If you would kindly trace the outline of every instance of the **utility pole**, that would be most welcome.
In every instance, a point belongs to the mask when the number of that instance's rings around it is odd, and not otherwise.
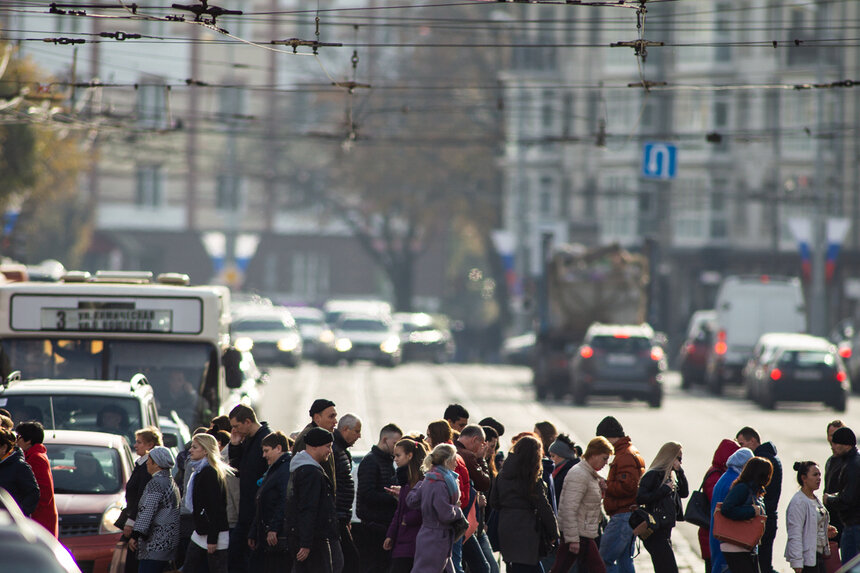
[[[825,175],[823,148],[821,135],[826,119],[824,115],[825,92],[822,88],[816,91],[816,121],[817,125],[815,142],[816,148],[814,180],[815,184],[812,219],[813,241],[811,257],[811,268],[809,318],[809,330],[812,335],[822,336],[826,335],[828,322],[826,282],[827,220],[827,191],[825,187]],[[819,44],[816,48],[816,80],[818,84],[824,84],[825,48]],[[824,30],[823,9],[820,2],[816,2],[816,29]]]

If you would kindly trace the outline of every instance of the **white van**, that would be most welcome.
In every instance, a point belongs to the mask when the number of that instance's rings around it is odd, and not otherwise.
[[[771,332],[792,333],[802,333],[806,331],[806,312],[801,282],[796,278],[764,276],[731,276],[724,279],[717,294],[715,305],[716,314],[714,343],[709,352],[706,370],[706,378],[709,389],[719,395],[726,383],[740,383],[742,369],[751,356],[755,344],[763,334]]]

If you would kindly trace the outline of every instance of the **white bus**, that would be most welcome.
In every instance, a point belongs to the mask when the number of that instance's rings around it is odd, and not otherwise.
[[[0,372],[5,377],[17,369],[23,378],[128,380],[136,373],[143,373],[153,387],[159,410],[166,413],[174,409],[189,426],[207,425],[212,417],[221,413],[230,388],[241,385],[237,351],[229,347],[229,289],[215,286],[190,286],[187,275],[165,274],[152,281],[152,272],[101,272],[93,276],[79,272],[68,273],[60,283],[18,282],[0,285]]]

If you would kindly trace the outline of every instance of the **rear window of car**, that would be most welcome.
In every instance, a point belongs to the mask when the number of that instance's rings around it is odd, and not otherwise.
[[[113,448],[73,444],[46,444],[47,453],[51,467],[55,493],[106,494],[119,492],[122,488],[122,470],[118,451]]]
[[[345,319],[340,321],[339,328],[343,330],[352,331],[384,332],[390,329],[384,321],[369,319]]]
[[[264,319],[254,319],[233,321],[231,327],[234,332],[272,331],[280,331],[289,329],[289,325],[283,320],[276,318]]]
[[[808,367],[827,366],[831,367],[835,365],[835,360],[832,353],[820,351],[786,351],[779,358],[778,364],[784,366]]]
[[[612,353],[637,353],[643,351],[650,350],[652,345],[649,338],[637,336],[624,337],[612,336],[596,336],[591,339],[590,346],[596,350],[603,350]]]

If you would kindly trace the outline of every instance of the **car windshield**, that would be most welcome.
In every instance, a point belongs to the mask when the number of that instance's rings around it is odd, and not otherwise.
[[[591,339],[590,346],[596,350],[602,350],[611,353],[636,353],[650,349],[652,345],[648,338],[637,336],[624,337],[616,336],[596,336]]]
[[[282,331],[290,328],[283,320],[276,318],[257,318],[255,319],[238,320],[233,322],[231,327],[234,332],[271,331]]]
[[[118,451],[114,448],[84,445],[48,443],[46,447],[54,483],[54,493],[59,494],[112,494],[121,491],[123,486],[122,468]]]
[[[26,421],[37,421],[47,428],[106,432],[125,436],[129,443],[134,443],[134,432],[142,427],[140,402],[136,399],[111,396],[54,393],[50,395],[44,394],[17,394],[0,397],[0,404],[11,413],[15,424]]]
[[[371,319],[344,319],[339,323],[339,327],[341,330],[352,331],[377,332],[384,332],[389,330],[388,325],[383,321]]]
[[[174,408],[188,425],[196,427],[202,421],[211,419],[211,412],[217,412],[217,376],[210,376],[210,368],[217,365],[217,349],[208,343],[174,341],[166,342],[88,339],[7,339],[0,342],[0,361],[3,377],[15,370],[21,371],[22,379],[46,378],[51,379],[83,378],[105,380],[130,380],[136,373],[143,373],[154,389],[156,402],[163,414]]]
[[[824,366],[833,367],[835,363],[834,357],[831,353],[823,351],[786,351],[780,357],[778,362],[780,366],[813,367]]]
[[[294,317],[296,324],[301,327],[304,326],[314,326],[321,327],[325,324],[321,318],[305,317]]]

